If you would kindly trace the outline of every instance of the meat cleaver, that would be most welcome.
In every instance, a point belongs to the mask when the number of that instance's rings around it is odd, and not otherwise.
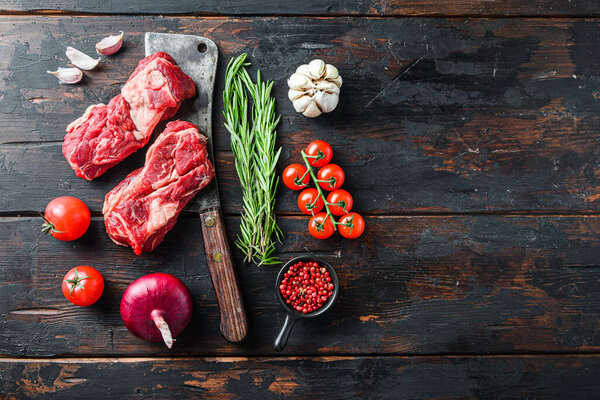
[[[210,184],[199,193],[192,202],[192,207],[199,212],[201,221],[206,258],[219,306],[221,317],[220,329],[223,336],[230,342],[240,342],[246,335],[248,327],[239,284],[225,230],[220,203],[216,175]],[[185,102],[177,117],[197,125],[200,132],[208,137],[207,149],[211,160],[214,164],[212,133],[212,102],[218,56],[217,46],[212,40],[199,36],[149,32],[145,34],[145,52],[147,56],[161,50],[171,55],[183,71],[193,79],[196,84],[197,93],[195,97]]]

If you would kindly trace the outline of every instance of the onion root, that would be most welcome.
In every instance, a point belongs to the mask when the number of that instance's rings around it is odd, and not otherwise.
[[[162,336],[164,342],[169,349],[172,348],[173,343],[175,340],[172,336],[170,329],[167,323],[164,319],[160,310],[155,310],[151,312],[151,317]]]

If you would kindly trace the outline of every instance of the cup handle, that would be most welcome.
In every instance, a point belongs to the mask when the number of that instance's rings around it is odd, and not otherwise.
[[[286,345],[287,342],[292,329],[295,324],[298,318],[288,313],[286,313],[285,321],[275,341],[274,346],[274,350],[278,352],[282,351]]]

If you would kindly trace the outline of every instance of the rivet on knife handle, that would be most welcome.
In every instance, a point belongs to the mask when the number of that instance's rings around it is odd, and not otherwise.
[[[211,227],[214,226],[215,222],[214,218],[210,216],[209,216],[204,219],[204,222],[207,227]]]

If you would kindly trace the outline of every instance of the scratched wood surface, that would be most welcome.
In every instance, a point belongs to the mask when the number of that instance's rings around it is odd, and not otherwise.
[[[282,119],[279,129],[279,142],[284,148],[280,167],[300,160],[299,151],[317,137],[335,143],[335,159],[348,174],[347,188],[354,194],[361,211],[387,214],[396,212],[535,211],[545,210],[573,212],[600,211],[597,134],[600,129],[600,83],[595,72],[600,70],[599,20],[538,20],[388,19],[384,20],[285,18],[227,19],[112,17],[85,18],[57,17],[3,17],[0,26],[1,41],[0,86],[3,96],[0,106],[0,186],[8,189],[0,194],[0,208],[5,212],[43,210],[52,191],[76,193],[98,212],[106,192],[142,162],[144,153],[140,152],[92,183],[76,179],[60,152],[65,125],[82,114],[89,103],[106,102],[117,93],[142,55],[144,31],[167,31],[207,35],[219,44],[221,53],[219,76],[223,76],[227,59],[242,52],[250,52],[253,64],[276,83],[275,90]],[[286,80],[296,66],[313,57],[322,57],[338,66],[344,79],[341,104],[333,114],[310,120],[295,112],[287,98]],[[86,74],[84,85],[60,86],[46,70],[66,65],[63,48],[70,44],[91,52],[97,39],[120,28],[127,32],[125,49],[108,59],[101,70]],[[222,127],[221,79],[216,87],[215,146],[218,153],[218,171],[227,214],[240,211],[239,185],[233,168],[227,131]],[[294,192],[281,190],[278,210],[295,211]]]
[[[103,1],[81,0],[0,0],[0,10],[12,12],[42,12],[55,11],[62,12],[142,14],[251,15],[350,15],[373,16],[549,16],[590,16],[600,14],[600,4],[592,0],[532,0],[525,2],[517,0],[492,1],[476,0],[340,0],[333,2],[316,0],[267,2],[259,0],[223,0],[219,1],[195,0],[164,1],[158,0],[111,0]]]
[[[341,293],[329,316],[297,323],[284,354],[462,354],[532,352],[587,352],[600,350],[600,301],[600,271],[596,265],[600,254],[600,217],[509,217],[480,215],[443,217],[368,217],[365,242],[334,239],[323,242],[307,237],[305,217],[289,216],[278,219],[286,235],[280,254],[285,260],[309,250],[331,261],[339,276]],[[243,267],[238,253],[237,261],[251,332],[244,345],[229,344],[219,333],[219,312],[202,251],[200,223],[194,218],[183,218],[154,253],[137,258],[130,249],[113,245],[105,233],[101,218],[95,219],[86,238],[73,244],[50,241],[38,232],[38,218],[5,218],[0,225],[0,233],[6,240],[0,243],[0,271],[4,284],[0,309],[1,354],[26,357],[40,356],[145,354],[240,355],[275,354],[272,347],[283,317],[273,290],[276,268]],[[154,271],[169,272],[181,278],[195,297],[194,317],[189,329],[181,335],[173,349],[140,341],[128,333],[120,320],[119,303],[122,292],[135,278]],[[58,283],[70,265],[94,265],[106,276],[106,293],[96,306],[82,309],[65,302]],[[237,216],[226,220],[231,241],[237,228]]]
[[[489,399],[539,398],[550,399],[584,399],[597,397],[597,372],[600,361],[597,356],[553,356],[448,357],[344,357],[280,358],[122,358],[82,359],[75,362],[71,359],[10,359],[0,364],[0,375],[8,379],[6,386],[11,392],[5,399],[66,399],[71,394],[84,394],[87,399],[95,393],[101,393],[107,398],[122,399],[137,398],[182,399],[300,399],[336,398],[357,399],[428,399],[432,398]],[[331,376],[336,378],[336,384],[332,385]]]
[[[54,15],[0,15],[0,203],[0,357],[0,398],[78,398],[93,390],[119,398],[310,397],[324,392],[335,379],[343,389],[328,398],[594,398],[600,389],[597,378],[600,349],[600,210],[598,133],[600,126],[600,19],[510,18],[506,19],[219,16],[207,18],[108,15],[80,16]],[[278,193],[279,222],[286,236],[278,251],[284,260],[308,251],[331,261],[340,278],[341,296],[327,317],[298,323],[283,354],[277,357],[271,346],[283,319],[272,289],[277,269],[243,266],[239,252],[234,250],[250,324],[249,339],[234,346],[219,335],[217,305],[204,258],[201,229],[193,213],[187,210],[156,252],[138,257],[107,239],[99,212],[104,194],[144,160],[143,149],[93,183],[76,178],[60,154],[64,128],[90,104],[108,101],[119,89],[143,54],[143,34],[146,30],[207,35],[219,45],[222,59],[217,80],[214,133],[218,176],[230,241],[237,231],[241,199],[227,135],[222,126],[220,95],[225,61],[247,51],[254,66],[274,82],[278,110],[282,115],[278,142],[283,148],[281,167],[300,160],[298,151],[317,137],[333,144],[335,161],[346,169],[347,187],[367,221],[366,234],[358,241],[311,239],[306,232],[307,219],[295,210],[295,193],[283,188]],[[122,292],[133,279],[156,270],[180,276],[195,298],[194,318],[171,350],[135,339],[123,326],[117,309]],[[468,11],[463,1],[445,8],[438,3],[339,3],[324,12],[316,2],[297,12],[294,4],[269,13],[388,15],[407,14],[446,15],[595,15],[596,3],[536,1],[516,10],[498,2],[479,2]],[[340,107],[331,114],[311,121],[294,112],[286,96],[286,78],[298,65],[317,56],[337,65],[344,79]],[[69,244],[43,237],[36,214],[57,195],[74,195],[87,202],[95,216],[89,232],[80,240]],[[45,70],[67,65],[63,50],[69,44],[92,53],[95,40],[122,29],[127,33],[124,48],[76,86],[60,86]],[[63,300],[59,280],[71,266],[93,264],[104,274],[107,284],[104,297],[92,308],[78,308]],[[42,8],[79,12],[155,13],[190,11],[185,1],[179,11],[167,11],[152,3],[62,1]],[[260,13],[260,8],[224,3],[222,10],[200,10],[234,15]],[[0,1],[0,9],[25,11],[41,8],[32,3]]]

